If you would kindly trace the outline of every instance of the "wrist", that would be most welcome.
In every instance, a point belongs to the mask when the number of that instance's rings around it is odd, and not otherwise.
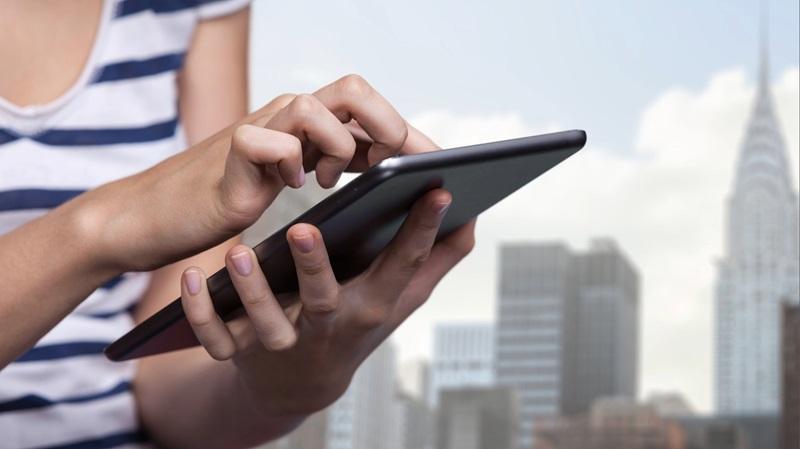
[[[108,237],[115,232],[110,230],[111,215],[106,201],[95,191],[91,191],[64,205],[62,212],[66,218],[66,230],[73,236],[80,246],[81,252],[85,258],[85,263],[92,271],[104,274],[109,278],[130,270],[122,260],[114,255],[119,252],[114,246],[115,239]]]
[[[85,194],[48,213],[48,219],[54,219],[56,231],[50,234],[51,240],[50,246],[59,252],[76,267],[81,267],[84,276],[99,282],[103,282],[127,270],[114,264],[109,256],[110,252],[103,246],[103,213],[96,203],[83,198]]]

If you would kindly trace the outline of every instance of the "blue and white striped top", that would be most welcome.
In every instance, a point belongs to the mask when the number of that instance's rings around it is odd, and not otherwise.
[[[93,187],[144,170],[185,147],[179,128],[176,78],[198,21],[231,13],[244,7],[248,0],[106,0],[93,48],[78,81],[61,97],[45,105],[18,107],[0,97],[0,236]],[[139,425],[130,383],[136,367],[134,363],[109,363],[101,353],[104,347],[132,327],[131,312],[149,282],[147,274],[130,272],[102,286],[20,358],[0,371],[0,448],[58,448],[83,449],[148,447],[147,438]]]

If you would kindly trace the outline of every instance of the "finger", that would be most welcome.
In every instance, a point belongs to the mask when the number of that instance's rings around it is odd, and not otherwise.
[[[298,138],[290,134],[247,124],[236,127],[231,139],[231,147],[225,169],[225,181],[233,183],[241,183],[243,179],[252,186],[258,187],[262,185],[265,169],[274,169],[284,183],[297,188],[303,185],[305,180],[305,173],[302,163],[302,145]]]
[[[371,138],[372,143],[368,151],[368,159],[370,167],[384,159],[398,154],[404,143],[408,134],[408,130],[405,121],[389,102],[384,98],[363,79],[357,75],[348,75],[316,91],[313,95],[318,98],[326,108],[333,112],[342,123],[347,123],[355,119]]]
[[[214,309],[207,287],[205,274],[198,268],[192,267],[184,271],[181,283],[181,301],[184,313],[196,337],[212,358],[219,360],[226,360],[232,357],[236,350],[235,342],[229,330]]]
[[[315,148],[322,153],[315,166],[317,179],[320,185],[327,188],[334,186],[342,173],[348,166],[355,152],[356,145],[353,137],[331,111],[326,108],[317,98],[311,95],[298,95],[283,109],[276,114],[266,125],[269,128],[297,136],[301,141],[313,143]]]
[[[314,322],[329,322],[334,314],[338,306],[339,285],[332,270],[324,243],[318,229],[312,225],[304,224],[296,224],[288,230],[287,235],[295,265],[298,278],[300,296],[303,306],[303,313]]]
[[[257,117],[252,123],[252,124],[259,127],[265,127],[267,122],[276,114],[290,103],[298,95],[289,93],[285,93],[276,97],[268,103],[252,113]]]
[[[350,133],[356,141],[356,152],[347,170],[355,172],[362,172],[370,167],[367,157],[367,151],[373,142],[364,129],[354,120],[345,124],[345,127]],[[399,153],[403,155],[423,153],[442,149],[426,135],[408,123],[408,135]]]
[[[430,297],[434,289],[445,275],[458,263],[472,251],[475,243],[475,233],[476,219],[469,222],[435,244],[428,259],[416,273],[401,297],[400,302],[396,310],[400,321],[404,320]]]
[[[407,123],[408,131],[408,135],[400,151],[400,154],[416,154],[439,150],[441,148],[426,135],[411,125]]]
[[[297,338],[295,330],[272,292],[252,250],[244,245],[238,245],[227,252],[226,265],[232,281],[261,344],[268,350],[277,351],[287,349],[295,344]]]
[[[429,256],[443,217],[452,200],[448,191],[437,189],[426,194],[414,204],[405,221],[392,241],[371,266],[367,273],[369,284],[380,290],[374,292],[377,297],[395,298],[406,288],[407,284],[416,271],[425,263]]]

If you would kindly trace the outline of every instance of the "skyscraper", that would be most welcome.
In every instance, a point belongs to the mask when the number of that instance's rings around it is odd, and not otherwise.
[[[800,282],[798,278],[798,194],[793,191],[786,148],[775,113],[769,83],[766,36],[766,29],[762,26],[762,36],[759,77],[756,97],[739,153],[732,193],[728,200],[725,254],[719,263],[716,291],[715,367],[716,407],[719,413],[729,415],[776,414],[779,410],[780,355],[779,351],[780,307],[783,300],[796,304],[800,299]]]
[[[424,400],[401,392],[397,396],[395,402],[395,406],[399,410],[396,425],[398,428],[399,439],[397,449],[433,449],[435,444],[434,440],[436,421],[436,415]]]
[[[529,244],[507,245],[501,248],[500,277],[500,294],[498,305],[495,354],[497,383],[513,388],[519,399],[519,449],[532,448],[535,422],[563,414],[575,414],[587,411],[596,399],[610,396],[634,398],[637,386],[638,319],[639,278],[634,267],[610,239],[595,239],[587,252],[574,253],[562,244]]]
[[[500,277],[495,354],[496,379],[499,385],[511,388],[517,395],[518,407],[517,448],[528,449],[533,447],[534,426],[537,419],[559,415],[561,410],[566,355],[574,354],[576,290],[574,260],[566,246],[559,244],[517,244],[500,247]]]
[[[398,449],[401,429],[397,425],[400,418],[399,414],[401,410],[397,407],[395,386],[396,376],[396,350],[390,341],[386,341],[373,352],[358,369],[345,394],[328,409],[326,449]]]
[[[569,387],[565,392],[564,413],[573,414],[588,411],[592,404],[597,398],[613,396],[635,398],[637,394],[639,302],[639,278],[635,269],[613,241],[606,239],[594,239],[586,252],[574,255],[574,267],[577,272],[577,318],[574,360],[567,363],[573,369],[567,376]]]
[[[434,342],[432,366],[430,378],[429,397],[429,403],[433,406],[438,405],[438,397],[443,390],[464,387],[491,386],[494,382],[494,326],[490,323],[471,323],[467,324],[443,324],[437,325],[434,331]]]

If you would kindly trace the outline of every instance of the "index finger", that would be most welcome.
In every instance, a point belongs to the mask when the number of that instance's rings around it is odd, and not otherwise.
[[[374,165],[384,159],[397,155],[405,143],[408,131],[406,122],[388,101],[384,98],[361,77],[357,75],[348,75],[320,89],[313,94],[343,123],[347,123],[355,119],[373,141],[368,152],[368,161],[370,166]]]

